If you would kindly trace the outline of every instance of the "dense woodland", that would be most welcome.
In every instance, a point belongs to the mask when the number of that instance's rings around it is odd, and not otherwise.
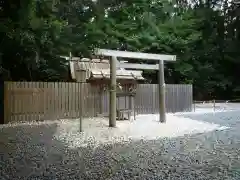
[[[165,69],[166,83],[193,83],[195,99],[230,99],[239,98],[240,92],[240,29],[239,10],[240,3],[227,0],[180,0],[110,0],[1,0],[0,5],[0,44],[1,80],[26,81],[66,81],[69,77],[68,63],[58,57],[62,55],[68,55],[70,51],[75,56],[89,56],[95,47],[144,52],[177,55],[177,61],[173,63],[166,63]],[[153,84],[157,79],[157,72],[147,70],[144,74]]]

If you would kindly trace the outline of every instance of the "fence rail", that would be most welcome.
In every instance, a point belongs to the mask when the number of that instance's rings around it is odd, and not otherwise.
[[[87,83],[49,82],[4,82],[4,123],[12,122],[53,119],[74,118],[81,117],[79,116],[93,117],[100,113],[103,109],[107,114],[109,110],[109,93],[101,93],[100,88]],[[187,111],[192,111],[192,85],[166,85],[166,107],[168,112]],[[154,84],[138,84],[136,96],[134,99],[134,106],[137,114],[158,113],[158,85]],[[122,103],[124,104],[128,104],[126,97]]]

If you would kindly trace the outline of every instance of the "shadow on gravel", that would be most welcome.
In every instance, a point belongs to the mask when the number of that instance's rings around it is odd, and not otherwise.
[[[89,147],[70,149],[63,143],[54,139],[54,134],[58,125],[52,124],[53,125],[28,126],[5,128],[0,129],[0,161],[1,179],[17,180],[18,179],[47,179],[52,180],[57,179],[59,180],[64,179],[68,180],[73,179],[105,180],[109,179],[113,180],[124,179],[137,179],[141,180],[148,179],[178,179],[207,179],[211,180],[216,179],[230,179],[239,178],[237,167],[240,168],[240,162],[238,158],[240,145],[238,136],[235,142],[229,140],[230,136],[226,136],[226,131],[213,132],[205,134],[201,134],[170,139],[163,139],[151,141],[134,141],[109,145],[102,145],[93,149],[89,143]]]

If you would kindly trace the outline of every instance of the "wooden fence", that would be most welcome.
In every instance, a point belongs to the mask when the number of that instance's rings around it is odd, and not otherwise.
[[[97,115],[104,109],[105,113],[107,113],[109,109],[108,104],[109,97],[108,93],[101,94],[100,89],[92,86],[87,83],[77,83],[55,82],[4,82],[4,121],[5,123],[9,122],[24,121],[53,119],[74,118],[80,117],[80,115],[87,117],[92,117]],[[166,85],[166,106],[168,112],[187,111],[192,111],[192,85]],[[152,113],[158,113],[158,87],[154,84],[139,84],[137,87],[137,93],[134,99],[134,104],[137,114]],[[124,102],[122,103],[129,104]]]
[[[178,84],[167,84],[166,87],[166,108],[167,112],[175,112],[192,111],[192,98],[193,100],[192,93],[192,85]],[[137,114],[141,114],[158,113],[159,111],[159,101],[158,84],[139,84],[137,87],[137,91],[135,99],[135,107]]]

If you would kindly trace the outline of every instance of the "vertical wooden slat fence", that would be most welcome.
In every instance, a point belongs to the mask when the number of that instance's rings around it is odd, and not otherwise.
[[[107,114],[109,113],[109,91],[101,91],[100,86],[96,86],[86,83],[49,82],[4,82],[4,123],[11,122],[59,119],[67,118],[92,117],[102,113]],[[166,87],[166,104],[167,112],[192,111],[192,85],[168,85]],[[138,84],[136,96],[134,99],[134,104],[137,114],[158,113],[159,109],[158,98],[158,84]],[[121,108],[129,108],[129,97],[122,97],[118,99],[117,106]],[[127,86],[122,89],[126,91],[129,87]],[[81,107],[83,112],[81,115]],[[82,103],[81,100],[81,95],[82,97]]]
[[[167,84],[166,87],[166,108],[167,112],[177,112],[188,111],[192,111],[192,85],[178,84]],[[141,114],[158,113],[159,111],[159,100],[158,85],[156,84],[138,84],[137,87],[137,91],[135,99],[135,108],[137,112],[137,114]]]
[[[85,90],[87,94],[86,97],[88,97],[89,84],[77,83],[53,82],[5,82],[5,105],[4,109],[5,113],[5,123],[8,122],[24,121],[37,120],[55,119],[70,118],[75,118],[80,116],[80,106],[81,108],[80,95],[81,97],[80,90],[81,88]],[[86,107],[91,109],[91,106],[87,106],[90,104],[89,99],[92,100],[89,98],[84,101],[87,103]]]

